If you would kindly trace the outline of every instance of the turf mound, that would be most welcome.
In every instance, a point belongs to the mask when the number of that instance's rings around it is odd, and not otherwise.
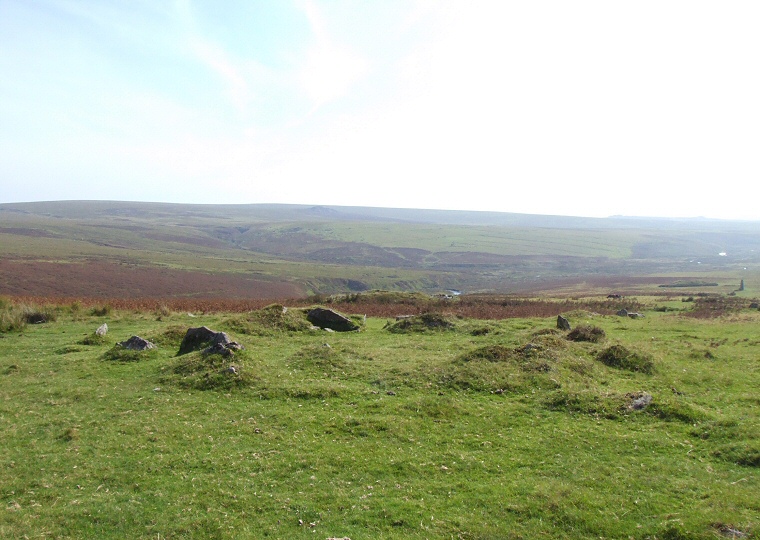
[[[567,340],[579,342],[588,342],[597,343],[604,339],[606,335],[604,330],[596,326],[582,325],[570,331],[567,336]]]
[[[245,366],[246,355],[244,351],[234,355],[212,354],[203,354],[203,352],[194,352],[183,355],[172,365],[167,368],[169,372],[161,379],[165,383],[175,384],[183,388],[202,390],[229,390],[249,385],[251,378]]]
[[[444,331],[456,329],[456,325],[448,318],[442,314],[436,313],[424,313],[424,314],[402,318],[391,324],[386,325],[386,329],[390,332],[395,333],[419,333],[431,331]]]
[[[649,374],[654,373],[654,361],[650,355],[630,350],[621,345],[613,345],[600,352],[597,356],[597,360],[610,367],[633,372],[639,372]]]
[[[237,332],[252,335],[268,335],[274,332],[302,332],[312,330],[312,324],[307,320],[305,311],[300,309],[289,309],[279,304],[272,304],[261,309],[249,312],[240,316],[228,318],[225,325]]]

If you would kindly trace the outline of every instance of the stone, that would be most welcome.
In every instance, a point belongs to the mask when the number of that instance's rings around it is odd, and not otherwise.
[[[228,355],[222,349],[230,353],[235,350],[242,350],[243,346],[230,340],[229,336],[224,332],[216,332],[204,326],[203,327],[191,328],[187,330],[186,334],[181,343],[178,355],[181,355],[198,350],[202,350],[204,354],[223,354]]]
[[[563,315],[558,315],[557,320],[557,328],[561,330],[565,330],[567,331],[571,330],[571,326],[569,320],[562,316]]]
[[[634,319],[644,318],[644,315],[640,313],[628,313],[628,317]]]
[[[331,330],[340,332],[351,331],[359,330],[359,325],[347,317],[333,310],[324,308],[314,308],[307,313],[307,319],[313,324],[325,330]]]
[[[622,308],[615,314],[618,316],[622,317],[626,317],[630,314],[629,313],[626,308]]]
[[[750,309],[760,309],[760,304],[757,302],[752,302],[749,306]]]
[[[629,407],[633,410],[642,410],[646,408],[653,400],[652,394],[644,393],[631,396],[633,399]]]
[[[202,350],[201,353],[204,356],[212,355],[213,354],[217,354],[222,356],[229,357],[234,355],[233,349],[228,347],[222,343],[216,343]]]
[[[108,327],[106,323],[105,323],[96,329],[95,333],[96,335],[101,337],[106,335],[108,331]]]
[[[131,350],[142,351],[156,348],[154,344],[138,336],[132,336],[127,340],[118,344],[125,349]]]

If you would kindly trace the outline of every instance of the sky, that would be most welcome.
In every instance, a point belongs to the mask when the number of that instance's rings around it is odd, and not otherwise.
[[[55,200],[117,200],[195,203],[282,203],[474,210],[599,217],[618,215],[760,219],[760,2],[682,0],[494,0],[0,0],[0,202]]]

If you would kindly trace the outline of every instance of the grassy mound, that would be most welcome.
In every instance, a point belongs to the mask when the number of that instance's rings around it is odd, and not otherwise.
[[[403,318],[391,324],[385,326],[389,332],[396,333],[421,333],[431,331],[443,331],[455,329],[456,325],[445,315],[438,313],[425,313],[420,315]]]
[[[232,355],[210,354],[205,355],[200,352],[194,352],[183,355],[173,364],[165,368],[166,374],[162,379],[163,383],[174,384],[183,388],[201,390],[229,390],[250,385],[252,378],[245,366],[247,356],[245,351],[240,351]]]
[[[294,354],[292,359],[294,367],[301,369],[337,370],[341,370],[345,367],[346,363],[344,355],[327,344],[321,345],[309,345],[301,349]]]
[[[158,356],[158,352],[156,348],[140,351],[127,349],[119,344],[115,344],[113,347],[103,354],[102,359],[107,361],[120,362],[136,362],[154,359]]]
[[[279,304],[272,304],[259,310],[249,312],[245,314],[227,319],[226,326],[237,332],[250,335],[269,335],[273,332],[298,332],[309,331],[312,327],[311,323],[306,319],[306,312],[301,309],[289,309]]]
[[[109,340],[106,335],[99,335],[94,332],[81,339],[78,343],[79,345],[96,346],[108,344]]]
[[[162,331],[150,335],[147,339],[159,347],[169,349],[178,349],[187,331],[187,327],[178,325],[172,325]]]
[[[599,352],[596,358],[605,365],[618,369],[649,374],[654,373],[654,360],[650,355],[633,351],[621,345],[613,345]]]

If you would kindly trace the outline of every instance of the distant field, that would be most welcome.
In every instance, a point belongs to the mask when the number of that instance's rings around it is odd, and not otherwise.
[[[486,213],[263,205],[202,206],[141,203],[73,201],[0,205],[0,295],[105,296],[225,297],[268,298],[377,289],[435,292],[448,290],[562,294],[602,293],[604,288],[630,292],[650,292],[669,282],[684,281],[719,283],[717,292],[731,292],[743,278],[748,288],[760,289],[760,233],[752,223],[693,220],[590,219]]]

